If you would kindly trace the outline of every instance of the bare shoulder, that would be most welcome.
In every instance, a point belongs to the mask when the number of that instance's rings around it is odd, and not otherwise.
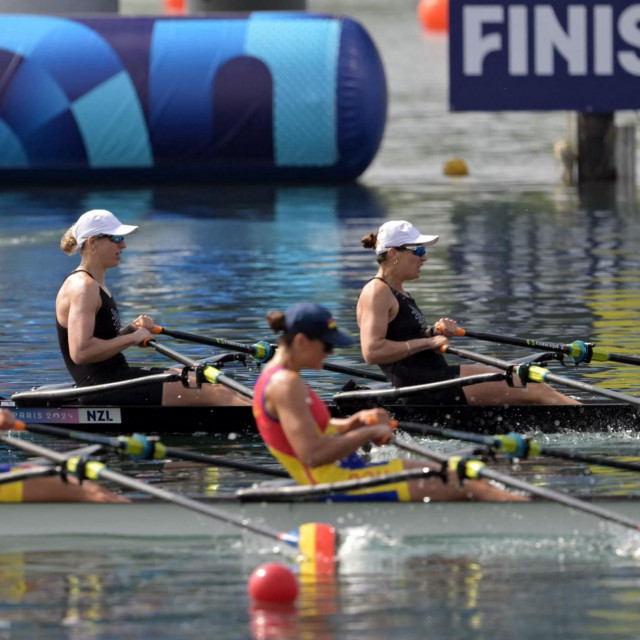
[[[75,305],[80,304],[83,306],[87,305],[91,307],[100,305],[100,291],[99,284],[87,274],[80,272],[71,274],[61,287],[57,297],[57,302],[62,303],[66,301],[67,304]]]
[[[84,272],[79,271],[71,274],[63,284],[61,289],[72,295],[83,294],[99,291],[99,286],[97,281]]]
[[[269,382],[268,389],[269,395],[273,398],[278,398],[283,397],[305,386],[299,374],[293,371],[283,368],[273,374]]]
[[[391,305],[395,299],[388,285],[379,278],[373,278],[365,284],[362,289],[358,304],[362,303],[367,304],[384,304]]]

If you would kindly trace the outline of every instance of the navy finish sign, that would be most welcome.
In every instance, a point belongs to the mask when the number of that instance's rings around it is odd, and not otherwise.
[[[556,0],[544,2],[540,0],[450,0],[450,104],[453,111],[478,110],[572,110],[598,113],[640,108],[640,2],[628,0]]]

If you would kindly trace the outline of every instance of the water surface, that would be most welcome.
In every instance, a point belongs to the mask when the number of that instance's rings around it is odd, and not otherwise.
[[[162,186],[133,189],[53,189],[0,192],[0,297],[4,311],[0,332],[0,396],[41,384],[67,380],[55,338],[54,297],[62,280],[78,263],[58,250],[59,239],[81,212],[105,207],[142,229],[130,239],[120,267],[108,275],[125,321],[145,312],[167,327],[241,341],[271,339],[263,315],[305,298],[328,305],[346,330],[356,335],[355,308],[360,288],[376,271],[373,253],[363,250],[358,241],[388,219],[410,219],[424,232],[440,235],[421,278],[409,286],[430,321],[449,315],[468,328],[554,341],[593,340],[615,352],[640,353],[638,332],[640,227],[635,190],[565,188],[551,154],[553,141],[570,134],[565,113],[449,114],[447,106],[447,38],[419,32],[412,2],[330,0],[310,9],[354,15],[366,25],[381,50],[390,86],[389,124],[379,155],[357,185]],[[247,537],[203,540],[39,540],[37,545],[14,543],[0,558],[0,638],[204,638],[376,638],[617,637],[637,637],[639,598],[638,546],[630,535],[617,530],[596,539],[470,539],[459,531],[446,539],[429,537],[427,522],[424,534],[403,543],[369,534],[334,581],[304,584],[295,612],[252,612],[245,583],[256,565],[275,558],[269,545],[252,543]],[[172,490],[212,496],[261,480],[260,475],[174,463],[120,461],[111,455],[107,461],[117,469]],[[519,464],[512,472],[532,481],[583,496],[639,494],[636,474],[537,460]],[[561,446],[597,454],[639,456],[639,436],[633,431],[583,435],[576,430],[540,437],[545,446]],[[273,466],[264,447],[203,435],[169,438],[168,444]],[[559,370],[562,374],[632,394],[640,393],[638,368],[601,364]],[[474,341],[459,341],[465,348],[506,358],[524,355],[522,350]],[[345,381],[341,375],[315,372],[307,378],[327,397]],[[472,173],[465,179],[443,177],[442,163],[455,155],[465,158]],[[170,364],[157,354],[131,348],[126,355],[135,363]],[[362,364],[356,345],[334,356],[338,362]],[[194,358],[208,354],[201,347],[171,343]],[[459,446],[426,439],[419,442],[448,452]],[[255,380],[254,367],[232,371],[242,380]],[[0,447],[0,461],[22,459],[22,455]],[[67,450],[70,444],[56,440],[53,448]],[[373,455],[387,457],[395,452],[380,450]]]

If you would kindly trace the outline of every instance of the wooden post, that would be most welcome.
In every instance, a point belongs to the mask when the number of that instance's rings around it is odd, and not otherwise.
[[[615,156],[615,137],[614,114],[610,113],[600,114],[578,113],[578,183],[583,184],[595,182],[612,182],[616,180]]]
[[[71,13],[86,13],[93,12],[118,13],[119,9],[119,0],[0,0],[0,13],[58,14]]]
[[[243,11],[257,11],[261,10],[265,11],[282,10],[297,10],[304,11],[306,8],[306,0],[187,0],[187,11],[190,13],[224,11],[232,12]]]
[[[635,170],[636,158],[636,147],[635,124],[627,124],[616,127],[615,150],[615,164],[618,183],[626,183],[635,186],[636,180]]]

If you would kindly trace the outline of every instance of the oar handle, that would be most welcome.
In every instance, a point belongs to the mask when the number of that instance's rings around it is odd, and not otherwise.
[[[398,425],[398,421],[394,419],[390,419],[389,425],[391,432],[384,435],[373,442],[378,446],[381,446],[387,444],[392,440],[393,436],[393,431],[397,429]],[[375,415],[370,414],[365,417],[365,424],[369,426],[374,426],[380,424]]]
[[[5,430],[12,430],[21,431],[26,430],[27,426],[25,422],[15,419],[12,413],[8,410],[0,411],[0,431]]]
[[[435,333],[438,334],[442,335],[444,332],[444,328],[442,323],[439,322],[435,324],[433,328]],[[458,327],[456,331],[455,336],[461,337],[467,335],[467,333],[464,328]]]

